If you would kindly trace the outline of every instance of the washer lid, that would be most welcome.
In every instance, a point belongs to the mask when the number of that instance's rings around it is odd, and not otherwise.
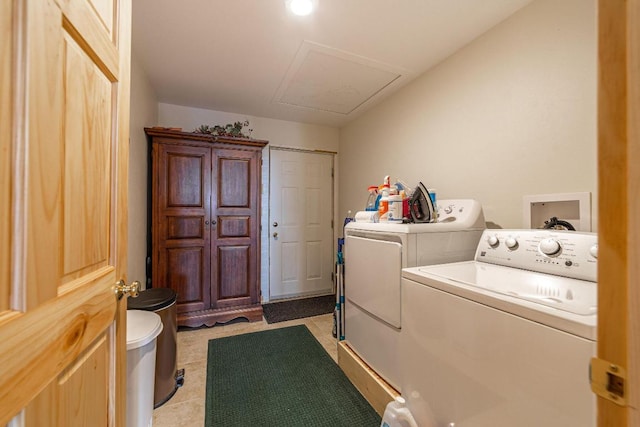
[[[161,333],[163,326],[160,316],[154,312],[138,310],[127,310],[127,350],[139,348],[151,342]]]
[[[445,264],[421,267],[419,271],[485,290],[552,307],[559,310],[581,315],[592,315],[597,313],[597,285],[592,282],[576,279],[479,262],[466,262],[457,264]]]
[[[432,287],[526,319],[591,340],[595,340],[597,331],[597,283],[591,282],[472,261],[407,268],[402,270],[402,277],[426,286]]]

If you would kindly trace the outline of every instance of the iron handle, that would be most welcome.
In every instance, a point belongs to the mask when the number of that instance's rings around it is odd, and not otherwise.
[[[278,237],[278,233],[276,232],[274,232],[273,235],[274,238],[277,238]]]

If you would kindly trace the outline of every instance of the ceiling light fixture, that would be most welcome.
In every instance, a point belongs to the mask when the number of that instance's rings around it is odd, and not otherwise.
[[[287,0],[286,3],[288,9],[294,14],[300,16],[305,16],[311,14],[315,9],[317,4],[317,0]]]

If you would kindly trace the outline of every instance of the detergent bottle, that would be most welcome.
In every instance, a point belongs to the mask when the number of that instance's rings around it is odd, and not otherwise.
[[[368,189],[369,195],[367,201],[366,208],[365,206],[365,211],[377,211],[378,209],[378,201],[379,197],[378,192],[378,187],[374,186],[369,186]]]
[[[378,212],[380,221],[385,221],[388,219],[389,201],[389,185],[384,183],[380,191],[381,196],[379,200],[378,208]]]
[[[400,193],[402,200],[402,214],[404,218],[408,218],[409,216],[409,200],[406,194],[406,192],[404,189],[400,191]]]
[[[382,418],[381,427],[419,427],[409,410],[406,406],[406,402],[404,398],[400,396],[397,396],[394,401],[389,402],[386,407]]]
[[[383,180],[383,184],[379,188],[380,197],[378,207],[378,211],[379,217],[381,222],[388,220],[389,200],[390,192],[390,176],[385,176]]]

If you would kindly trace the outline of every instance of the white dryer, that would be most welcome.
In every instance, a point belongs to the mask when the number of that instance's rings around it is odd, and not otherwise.
[[[398,356],[399,335],[401,328],[401,270],[406,267],[459,261],[472,259],[485,224],[482,208],[477,200],[438,200],[438,222],[420,224],[370,223],[350,222],[345,228],[345,339],[350,347],[360,358],[389,384],[400,391]]]
[[[596,425],[595,398],[589,386],[589,363],[596,350],[597,272],[597,238],[596,234],[548,230],[486,230],[479,244],[473,261],[404,269],[402,282],[403,326],[399,349],[402,393],[412,414],[420,426],[490,427],[501,426],[536,427],[590,427]]]

